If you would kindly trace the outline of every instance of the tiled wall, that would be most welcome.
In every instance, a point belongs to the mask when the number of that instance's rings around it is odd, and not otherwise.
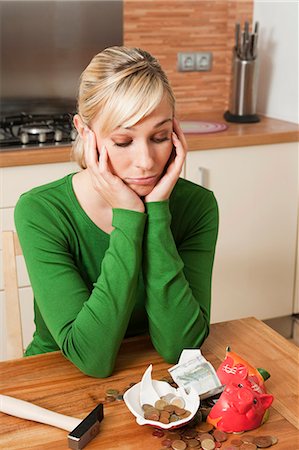
[[[158,58],[168,76],[176,94],[178,115],[207,111],[223,111],[227,109],[229,94],[232,48],[234,44],[234,29],[236,21],[240,21],[243,26],[245,20],[252,21],[253,7],[253,0],[239,0],[233,1],[221,0],[124,0],[124,45],[131,47],[140,47],[148,51]],[[183,73],[177,71],[177,54],[181,51],[213,51],[213,66],[211,72],[197,72]]]

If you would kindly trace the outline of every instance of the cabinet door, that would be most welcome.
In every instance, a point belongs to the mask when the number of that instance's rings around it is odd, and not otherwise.
[[[270,145],[188,152],[186,164],[186,178],[196,183],[201,184],[213,191],[218,201],[220,217],[220,226],[214,266],[212,300],[212,322],[234,319],[249,316],[253,316],[262,319],[284,316],[292,314],[296,244],[297,200],[298,176],[298,143]]]

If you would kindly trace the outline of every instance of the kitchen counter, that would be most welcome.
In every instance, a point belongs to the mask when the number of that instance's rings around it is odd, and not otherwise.
[[[239,147],[246,146],[272,144],[287,142],[295,142],[299,140],[299,127],[297,124],[261,116],[261,122],[253,124],[244,124],[228,123],[223,118],[222,112],[216,113],[212,112],[208,113],[202,113],[195,116],[179,116],[179,120],[195,120],[227,123],[229,129],[220,132],[207,134],[186,134],[189,151]],[[0,167],[6,167],[63,162],[67,162],[71,160],[71,146],[59,146],[55,147],[44,147],[28,149],[22,149],[3,151],[0,152]]]
[[[83,418],[100,402],[104,402],[104,419],[101,425],[99,435],[87,445],[87,449],[127,449],[158,450],[161,446],[161,439],[152,436],[153,429],[148,426],[139,426],[122,401],[111,402],[105,401],[105,393],[107,389],[123,389],[132,382],[138,382],[149,364],[153,363],[153,380],[168,376],[169,365],[163,361],[154,349],[148,337],[141,336],[126,340],[121,346],[113,375],[105,379],[97,379],[84,375],[59,352],[56,352],[8,361],[0,363],[1,374],[0,389],[1,394],[12,396],[60,413]],[[255,435],[273,435],[278,437],[278,443],[273,449],[288,450],[298,448],[298,348],[263,323],[253,318],[238,320],[212,324],[210,334],[202,348],[203,355],[217,368],[225,356],[225,345],[231,345],[232,349],[255,367],[263,367],[271,373],[271,378],[266,381],[267,390],[274,395],[274,401],[270,409],[269,420],[259,428],[248,433]],[[1,426],[0,440],[4,448],[12,450],[26,449],[63,450],[67,448],[67,431],[0,413]],[[224,447],[228,445],[237,435],[230,435]]]

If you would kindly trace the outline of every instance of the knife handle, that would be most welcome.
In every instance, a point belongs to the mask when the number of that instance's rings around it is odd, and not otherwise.
[[[0,412],[15,416],[21,418],[31,420],[42,423],[57,427],[69,431],[71,431],[77,427],[82,421],[79,419],[67,416],[51,411],[28,402],[4,395],[0,395]]]

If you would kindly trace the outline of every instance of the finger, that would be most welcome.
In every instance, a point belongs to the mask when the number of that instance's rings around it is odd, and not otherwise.
[[[88,129],[86,133],[86,138],[84,141],[84,145],[85,157],[86,165],[94,170],[97,165],[98,159],[98,155],[94,133],[90,130]]]
[[[109,167],[109,156],[107,150],[107,148],[103,145],[101,149],[101,156],[99,162],[99,167],[102,178],[108,183],[116,182],[118,179],[111,171]]]
[[[173,121],[174,125],[174,131],[177,135],[179,139],[180,139],[185,149],[186,151],[188,147],[186,139],[181,127],[179,123],[179,122],[175,116]]]
[[[172,135],[172,139],[176,149],[176,156],[174,160],[174,164],[176,168],[180,173],[184,163],[186,156],[186,150],[179,139],[177,135],[173,132]]]
[[[183,145],[181,141],[178,137],[174,131],[172,134],[172,140],[175,147],[177,156],[182,157],[180,156],[185,157],[186,153],[186,149]]]

